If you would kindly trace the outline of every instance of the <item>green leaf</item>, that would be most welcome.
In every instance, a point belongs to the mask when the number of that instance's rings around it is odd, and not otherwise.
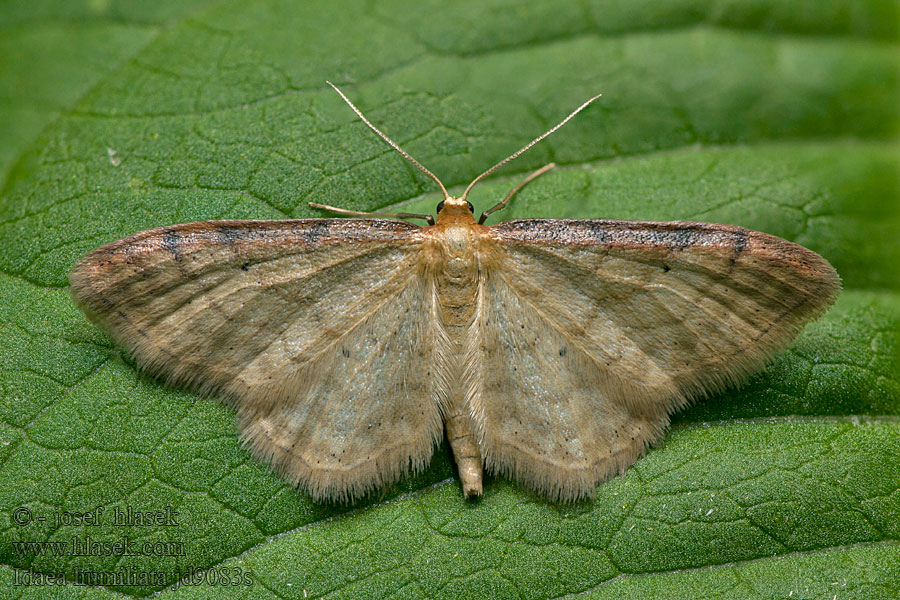
[[[153,2],[31,0],[5,3],[0,15],[0,406],[0,579],[5,597],[109,598],[157,593],[163,598],[460,597],[552,598],[585,592],[593,598],[889,598],[900,594],[900,243],[900,3],[893,1],[664,0],[578,3],[534,2]],[[552,160],[560,167],[527,186],[498,217],[593,217],[735,223],[791,239],[825,255],[842,275],[845,289],[833,310],[811,326],[766,371],[739,388],[698,402],[677,416],[669,436],[623,476],[598,487],[597,501],[573,506],[551,505],[502,480],[490,480],[481,502],[463,501],[446,446],[441,446],[427,471],[353,507],[313,504],[241,449],[230,409],[144,377],[71,303],[66,273],[82,253],[141,229],[201,219],[322,216],[307,201],[365,210],[394,208],[431,213],[439,198],[432,184],[369,132],[323,82],[338,83],[373,121],[455,190],[539,134],[596,91],[605,96],[559,132],[472,192],[477,210],[489,208],[528,172]],[[169,524],[115,525],[114,516],[160,509]],[[145,552],[123,556],[111,546],[123,540]],[[98,525],[77,522],[78,514],[99,509]],[[71,543],[110,542],[76,555]]]

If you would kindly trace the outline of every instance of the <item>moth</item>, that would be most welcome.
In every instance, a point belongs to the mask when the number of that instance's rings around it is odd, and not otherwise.
[[[311,203],[333,212],[366,217],[252,221],[206,221],[150,229],[106,245],[81,258],[70,274],[72,296],[85,313],[133,356],[138,366],[171,384],[217,396],[234,407],[244,444],[289,481],[306,489],[316,501],[352,501],[425,467],[446,430],[465,497],[480,496],[484,471],[510,478],[550,500],[568,502],[592,496],[598,483],[626,469],[665,433],[671,414],[691,400],[743,381],[789,344],[807,322],[825,312],[839,294],[839,276],[819,254],[781,238],[735,226],[694,222],[520,219],[484,226],[487,215],[504,207],[523,185],[553,165],[534,172],[477,221],[467,196],[474,185],[558,129],[598,97],[590,99],[547,132],[473,180],[459,198],[451,196],[438,178],[377,129],[338,88],[329,83],[367,126],[437,184],[443,194],[435,221],[430,215],[362,213]],[[427,226],[414,225],[399,218],[425,218]]]

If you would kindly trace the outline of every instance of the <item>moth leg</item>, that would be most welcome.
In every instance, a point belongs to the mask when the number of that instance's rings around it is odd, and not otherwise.
[[[429,215],[410,213],[392,213],[370,212],[356,211],[310,202],[309,204],[311,207],[346,215],[388,218],[410,219],[414,218],[423,219],[430,225],[435,225],[434,217]]]
[[[509,192],[503,200],[481,214],[479,220],[479,224],[483,224],[489,215],[504,208],[514,195],[520,191],[525,186],[533,180],[556,166],[556,163],[550,163],[532,173]]]
[[[447,415],[445,420],[447,436],[453,453],[465,497],[470,498],[482,495],[483,463],[482,457],[477,444],[469,415],[461,410],[452,410]],[[462,407],[462,401],[457,405]]]

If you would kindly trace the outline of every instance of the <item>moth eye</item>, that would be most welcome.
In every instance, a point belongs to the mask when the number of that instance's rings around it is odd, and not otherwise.
[[[445,203],[444,201],[440,201],[437,205],[436,210],[437,214],[438,213],[443,209]]]
[[[468,202],[467,200],[467,206],[469,211],[474,214],[474,207],[471,202]]]

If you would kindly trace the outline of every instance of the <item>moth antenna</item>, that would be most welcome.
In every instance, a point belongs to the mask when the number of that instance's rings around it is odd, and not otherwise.
[[[370,212],[350,210],[312,202],[308,202],[309,206],[319,209],[346,215],[357,216],[376,217],[406,219],[424,219],[430,225],[435,225],[434,217],[430,215],[403,212],[397,213]]]
[[[503,166],[521,155],[538,143],[559,129],[580,112],[596,100],[602,96],[602,94],[597,94],[582,104],[555,126],[536,138],[519,150],[498,163],[477,177],[468,185],[460,199],[465,201],[469,193],[475,184],[496,171]]]
[[[550,170],[556,167],[556,163],[550,163],[530,174],[510,191],[504,199],[492,207],[482,213],[478,222],[479,224],[483,224],[489,215],[504,208],[513,197],[524,187],[533,180]]]
[[[347,97],[339,88],[330,81],[325,82],[334,89],[364,123],[395,150],[399,153],[417,168],[433,180],[440,188],[443,194],[445,200],[451,198],[442,182],[431,172],[405,151],[396,143],[372,124],[364,115]]]

